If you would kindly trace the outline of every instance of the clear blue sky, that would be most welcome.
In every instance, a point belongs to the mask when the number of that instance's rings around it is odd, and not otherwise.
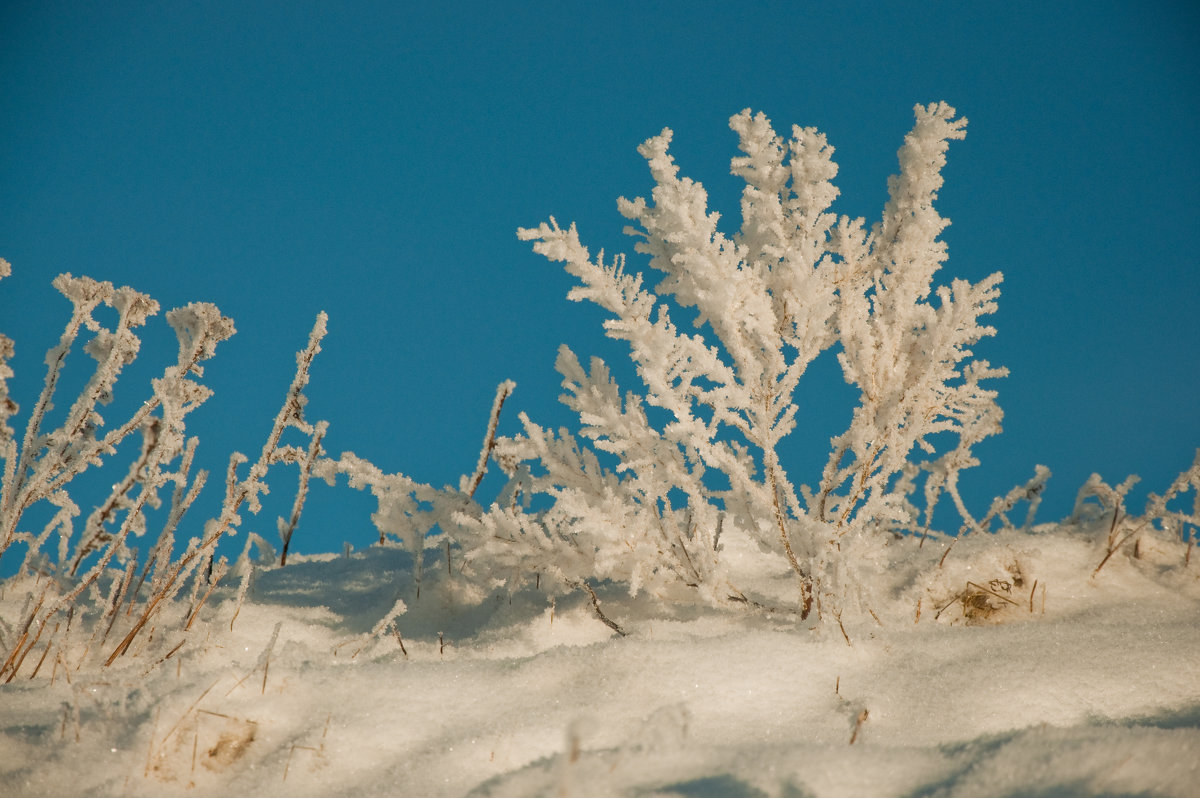
[[[329,312],[329,337],[311,375],[309,418],[330,421],[329,451],[349,450],[421,480],[443,485],[473,467],[496,383],[517,380],[502,431],[515,432],[517,409],[550,426],[568,422],[552,363],[559,343],[617,361],[623,348],[602,338],[599,312],[565,301],[571,279],[515,239],[514,230],[546,219],[577,220],[586,243],[631,252],[614,199],[647,194],[652,185],[635,145],[669,125],[682,172],[705,182],[714,204],[735,220],[738,184],[727,172],[736,141],[726,119],[744,107],[764,111],[783,132],[794,123],[821,128],[837,150],[840,213],[877,219],[915,103],[945,100],[970,119],[966,141],[952,143],[940,209],[952,222],[945,279],[1005,273],[997,336],[977,351],[1013,373],[997,385],[1007,430],[976,449],[984,464],[964,477],[964,492],[977,511],[1043,463],[1054,471],[1040,519],[1066,516],[1081,482],[1094,470],[1113,483],[1134,471],[1157,491],[1190,462],[1200,439],[1200,220],[1200,14],[1190,2],[982,3],[710,3],[681,3],[388,3],[4,3],[0,15],[0,253],[15,269],[0,285],[0,329],[18,342],[12,389],[26,417],[42,381],[44,351],[56,341],[69,307],[49,285],[64,270],[139,288],[169,308],[197,300],[214,301],[240,330],[207,369],[216,396],[192,417],[215,503],[229,450],[257,454],[317,311]],[[370,543],[369,501],[342,489],[316,491],[293,545],[309,552]],[[807,395],[813,423],[799,432],[791,471],[797,483],[817,480],[827,439],[850,410],[837,380]],[[147,372],[160,372],[174,339],[161,317],[147,330]],[[295,471],[281,468],[272,479],[280,502],[289,502]],[[146,389],[130,376],[117,400],[140,402]],[[274,514],[247,525],[273,540]]]

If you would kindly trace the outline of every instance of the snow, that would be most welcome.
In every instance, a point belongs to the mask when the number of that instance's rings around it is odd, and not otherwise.
[[[920,796],[1109,795],[1196,796],[1200,789],[1200,569],[1178,540],[1157,539],[1123,550],[1092,576],[1105,550],[1102,530],[1046,525],[1029,534],[970,535],[954,544],[932,539],[898,545],[889,602],[872,617],[845,623],[849,644],[836,623],[800,623],[794,615],[662,603],[603,584],[597,590],[604,611],[629,633],[622,638],[599,620],[582,591],[554,598],[530,575],[519,592],[469,597],[453,580],[432,578],[446,562],[428,556],[420,599],[414,593],[410,556],[395,547],[291,559],[286,567],[260,566],[235,620],[236,590],[214,598],[171,658],[132,651],[109,668],[72,672],[48,660],[33,680],[28,666],[0,691],[0,782],[9,796],[394,795]],[[15,618],[26,591],[9,579],[0,598],[0,618]],[[369,634],[400,599],[407,607],[386,635]],[[1006,601],[967,588],[992,581]]]

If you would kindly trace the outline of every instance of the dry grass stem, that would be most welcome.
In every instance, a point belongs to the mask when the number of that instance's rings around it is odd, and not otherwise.
[[[154,750],[154,740],[157,734],[157,730],[161,711],[161,707],[156,706],[147,748],[147,757],[143,777],[148,779],[152,766]]]
[[[840,631],[847,645],[852,647],[851,641],[841,620],[840,613],[834,615]]]
[[[500,413],[505,402],[517,385],[511,381],[505,381],[498,386],[489,418],[489,422],[475,472],[467,483],[466,496],[472,498],[486,474],[488,461],[496,444],[496,434]]]
[[[1108,537],[1107,550],[1105,556],[1092,573],[1093,579],[1114,554],[1121,548],[1145,526],[1145,521],[1121,538],[1119,534],[1119,523],[1123,518],[1121,504],[1115,509]]]
[[[186,638],[178,643],[169,651],[149,667],[144,673],[144,675],[148,675],[153,670],[168,660],[184,647],[187,641]],[[177,676],[179,676],[177,668]]]
[[[935,612],[935,621],[948,607],[961,604],[963,615],[969,623],[986,620],[999,611],[1000,607],[994,605],[992,598],[1010,606],[1021,606],[1006,593],[1011,593],[1012,583],[1005,580],[994,579],[986,586],[970,581],[966,583],[966,588]]]
[[[586,582],[581,580],[574,585],[588,594],[594,611],[597,616],[603,623],[623,638],[628,635],[620,626],[605,615],[601,609],[598,597],[593,589]]]
[[[30,680],[34,679],[41,668],[53,645],[53,639],[59,630],[60,624],[56,622],[55,628],[51,635],[51,639],[47,643],[43,652],[29,678]]]
[[[403,655],[406,660],[408,659],[408,654],[398,627],[393,626],[393,631]]]
[[[869,716],[869,711],[865,708],[859,712],[849,743],[851,745],[855,744],[862,728]]]
[[[956,538],[950,542],[939,561],[938,567],[942,568],[947,557],[957,540]]]

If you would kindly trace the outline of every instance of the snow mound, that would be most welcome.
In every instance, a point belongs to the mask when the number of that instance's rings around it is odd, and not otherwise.
[[[558,795],[718,796],[990,796],[1195,795],[1200,776],[1200,567],[1180,557],[1119,554],[1092,576],[1104,548],[1072,527],[1041,527],[1032,535],[969,536],[953,544],[935,540],[898,542],[896,580],[887,603],[845,624],[799,624],[796,615],[656,604],[644,593],[633,599],[609,584],[596,590],[605,612],[629,633],[623,638],[600,621],[586,594],[552,597],[530,578],[524,590],[481,597],[428,577],[417,599],[409,557],[387,547],[338,557],[296,557],[284,568],[260,569],[235,620],[232,596],[218,597],[176,654],[158,663],[130,655],[106,669],[74,672],[48,663],[32,681],[24,673],[0,690],[0,782],[12,796],[392,795],[503,796]],[[383,630],[376,627],[400,598],[408,609]],[[9,584],[0,607],[11,618],[18,592]]]

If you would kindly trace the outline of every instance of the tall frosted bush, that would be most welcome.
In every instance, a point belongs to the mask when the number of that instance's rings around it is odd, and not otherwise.
[[[916,124],[899,151],[900,173],[888,180],[889,200],[875,225],[833,214],[833,149],[816,129],[795,127],[786,142],[763,114],[744,111],[730,119],[742,153],[731,161],[732,173],[743,179],[740,230],[723,233],[702,184],[682,176],[669,151],[669,129],[639,146],[655,184],[651,197],[617,202],[639,252],[664,278],[652,289],[618,257],[591,256],[573,224],[565,230],[552,219],[518,235],[579,280],[569,299],[594,302],[609,313],[604,333],[627,343],[642,389],[623,393],[604,362],[594,357],[587,366],[565,345],[556,361],[566,392],[562,399],[580,418],[578,434],[545,429],[522,414],[523,433],[496,441],[496,457],[523,493],[548,496],[551,507],[533,513],[512,500],[461,522],[480,533],[473,544],[504,565],[539,564],[569,585],[608,578],[663,595],[689,587],[712,603],[753,602],[739,587],[722,551],[735,539],[752,541],[790,567],[797,584],[796,608],[804,618],[815,608],[839,615],[846,606],[863,606],[871,571],[881,567],[894,532],[922,530],[942,491],[950,494],[969,525],[974,523],[957,493],[958,473],[975,463],[971,446],[1000,429],[1001,412],[984,381],[1007,373],[973,357],[971,346],[995,331],[979,320],[995,310],[1000,273],[973,284],[960,279],[934,284],[948,251],[940,236],[948,222],[934,210],[949,141],[964,138],[966,122],[944,103],[915,107]],[[859,397],[848,429],[833,438],[824,470],[800,485],[780,456],[780,441],[804,420],[795,392],[813,360],[830,349]],[[924,523],[909,498],[923,471],[926,506]],[[684,332],[672,318],[682,311],[694,315],[694,331]]]

